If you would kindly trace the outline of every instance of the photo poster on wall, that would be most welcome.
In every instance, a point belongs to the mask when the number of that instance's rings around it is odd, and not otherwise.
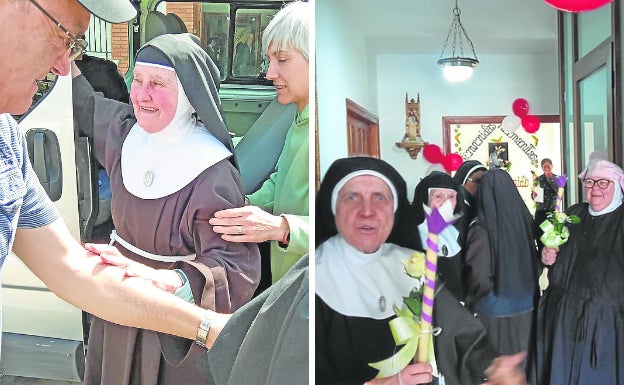
[[[501,122],[493,122],[450,124],[450,151],[459,153],[464,160],[476,159],[489,168],[500,168],[506,170],[512,178],[523,200],[533,215],[536,204],[532,196],[535,178],[543,174],[541,167],[541,159],[546,158],[552,159],[554,173],[560,176],[562,168],[560,123],[556,122],[542,122],[538,131],[534,133],[528,133],[521,127],[513,131],[506,131]]]

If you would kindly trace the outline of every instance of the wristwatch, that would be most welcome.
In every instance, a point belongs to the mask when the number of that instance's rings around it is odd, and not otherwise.
[[[207,310],[202,317],[198,328],[195,342],[202,347],[206,347],[206,343],[207,337],[211,327],[212,322],[214,318],[215,313],[211,310]]]

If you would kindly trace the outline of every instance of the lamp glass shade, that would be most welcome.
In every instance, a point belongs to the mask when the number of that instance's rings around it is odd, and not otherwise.
[[[464,81],[468,79],[472,76],[473,70],[473,66],[459,65],[443,65],[443,74],[446,79],[451,82],[460,82]]]

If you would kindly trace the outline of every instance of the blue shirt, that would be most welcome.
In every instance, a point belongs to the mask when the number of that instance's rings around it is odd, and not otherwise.
[[[36,228],[50,224],[59,217],[59,213],[46,194],[31,166],[28,156],[25,138],[18,130],[17,122],[8,114],[0,114],[0,269],[12,247],[16,228]]]

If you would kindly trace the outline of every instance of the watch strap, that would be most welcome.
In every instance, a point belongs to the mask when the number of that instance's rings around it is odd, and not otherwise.
[[[202,347],[206,347],[206,342],[207,338],[213,319],[214,311],[207,310],[202,317],[198,328],[195,342]]]

